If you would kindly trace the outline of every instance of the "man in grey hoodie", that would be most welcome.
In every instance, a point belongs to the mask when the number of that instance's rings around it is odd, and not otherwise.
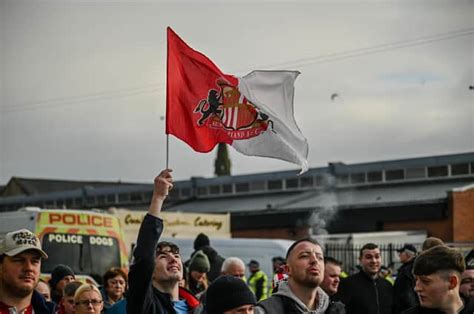
[[[255,311],[256,314],[275,314],[298,313],[323,314],[346,314],[345,309],[343,304],[339,302],[331,302],[329,296],[319,287],[324,277],[324,258],[322,249],[320,245],[316,240],[309,238],[304,238],[293,243],[288,250],[286,256],[287,263],[285,267],[288,275],[288,280],[280,283],[278,291],[269,298],[257,304]]]

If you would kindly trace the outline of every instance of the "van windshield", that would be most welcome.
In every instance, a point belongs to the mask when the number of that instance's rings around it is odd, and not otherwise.
[[[44,235],[42,243],[43,250],[48,254],[48,259],[42,260],[42,272],[46,273],[50,273],[57,264],[65,264],[72,268],[77,275],[90,275],[96,280],[100,279],[104,273],[112,267],[120,267],[120,253],[117,239],[111,237],[90,235],[50,233]]]

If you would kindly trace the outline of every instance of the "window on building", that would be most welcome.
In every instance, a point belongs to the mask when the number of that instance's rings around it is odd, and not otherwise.
[[[137,192],[132,192],[130,198],[131,196],[131,201],[134,202],[141,202],[143,201],[142,194],[143,193]]]
[[[301,177],[300,180],[300,186],[304,188],[307,187],[312,187],[313,185],[314,180],[312,176],[307,176],[309,177]]]
[[[221,193],[220,190],[220,185],[212,185],[209,187],[209,191],[211,195],[219,195]]]
[[[347,175],[338,175],[337,178],[337,183],[340,184],[349,184],[349,176]]]
[[[238,193],[245,192],[249,192],[250,190],[250,188],[249,183],[245,182],[246,183],[237,183],[236,186],[236,192]]]
[[[105,195],[100,195],[97,197],[98,205],[104,205],[106,201],[106,199]]]
[[[350,180],[352,184],[356,184],[365,183],[365,173],[354,173],[350,175]]]
[[[291,189],[298,188],[298,179],[286,179],[285,182],[286,183],[286,187],[287,189]]]
[[[208,195],[208,191],[207,187],[198,187],[197,190],[197,194],[200,196]]]
[[[386,181],[403,180],[404,178],[404,170],[402,169],[398,170],[386,170],[385,173],[385,177]]]
[[[319,187],[322,186],[324,186],[324,177],[320,175],[319,175],[315,177],[315,185]]]
[[[128,193],[122,193],[120,194],[119,195],[119,203],[129,202],[130,198],[130,194]]]
[[[145,197],[144,201],[146,202],[150,202],[152,198],[153,194],[153,192],[145,192],[144,195],[144,199]],[[174,189],[176,194],[176,198],[179,198],[179,193],[180,189],[175,188],[173,189],[172,189],[170,193],[173,192]]]
[[[173,188],[169,193],[170,198],[174,199],[178,199],[180,195],[180,193],[179,189],[175,188]],[[148,193],[146,193],[145,195],[147,198],[148,194],[147,196]]]
[[[184,197],[190,197],[191,195],[191,189],[189,188],[182,188],[180,192],[181,192],[181,196]]]
[[[424,167],[421,167],[417,168],[410,168],[406,169],[406,179],[410,179],[425,178],[426,174],[425,173],[425,169]]]
[[[65,204],[67,209],[68,208],[74,208],[73,199],[66,199]]]
[[[74,206],[77,207],[81,207],[83,203],[81,198],[75,198],[74,201]]]
[[[435,166],[433,167],[428,167],[428,177],[439,177],[448,176],[448,167],[446,166]]]
[[[455,176],[460,175],[464,175],[469,174],[469,165],[468,163],[465,163],[461,164],[452,164],[451,167],[451,175]]]
[[[280,190],[282,189],[283,181],[281,180],[269,180],[268,183],[268,189],[271,190]]]
[[[367,173],[367,181],[370,182],[381,182],[383,177],[382,175],[382,171],[372,171]]]
[[[96,200],[94,196],[89,196],[91,197],[87,197],[86,200],[87,204],[90,205],[96,204]]]
[[[228,194],[233,192],[232,185],[233,184],[224,184],[222,188],[223,189],[223,193],[224,193]]]
[[[264,181],[252,181],[254,182],[250,182],[250,190],[253,191],[264,191],[266,186],[266,182]]]
[[[116,194],[111,194],[107,195],[107,202],[110,203],[114,203],[116,202],[115,195]]]
[[[472,163],[470,163],[470,173],[473,174],[474,174],[474,162]]]

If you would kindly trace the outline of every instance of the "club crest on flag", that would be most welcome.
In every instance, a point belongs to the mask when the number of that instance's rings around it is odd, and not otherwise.
[[[193,112],[201,114],[196,122],[199,127],[208,127],[225,130],[228,135],[233,139],[247,139],[257,136],[271,127],[273,132],[273,122],[268,115],[262,112],[251,102],[244,96],[240,92],[237,87],[233,86],[223,78],[219,78],[216,83],[217,89],[209,89],[207,99],[200,100]]]

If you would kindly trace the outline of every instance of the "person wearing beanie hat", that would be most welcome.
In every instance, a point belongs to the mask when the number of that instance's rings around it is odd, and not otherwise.
[[[196,251],[200,249],[204,246],[208,246],[210,245],[210,241],[208,237],[208,236],[203,233],[199,233],[194,242],[194,250]]]
[[[210,263],[208,257],[199,249],[194,255],[189,263],[187,281],[187,288],[194,294],[199,298],[202,293],[208,288],[208,283],[207,274],[210,269]]]
[[[186,267],[190,267],[189,266],[191,259],[197,251],[201,250],[208,258],[210,265],[210,271],[207,273],[208,281],[211,282],[220,276],[222,265],[225,259],[221,256],[219,254],[215,249],[210,246],[210,242],[208,236],[203,233],[199,233],[194,242],[194,250],[191,254],[191,258],[184,263]]]
[[[242,313],[253,314],[254,310],[253,309],[256,303],[256,298],[254,294],[246,284],[245,282],[238,278],[230,275],[226,275],[218,278],[210,285],[206,293],[206,301],[204,308],[207,314],[227,314]]]
[[[51,289],[51,295],[52,299],[55,303],[59,304],[62,298],[63,294],[63,290],[66,285],[70,282],[75,281],[75,275],[73,271],[69,266],[61,264],[57,264],[52,271],[51,278],[49,282]]]

